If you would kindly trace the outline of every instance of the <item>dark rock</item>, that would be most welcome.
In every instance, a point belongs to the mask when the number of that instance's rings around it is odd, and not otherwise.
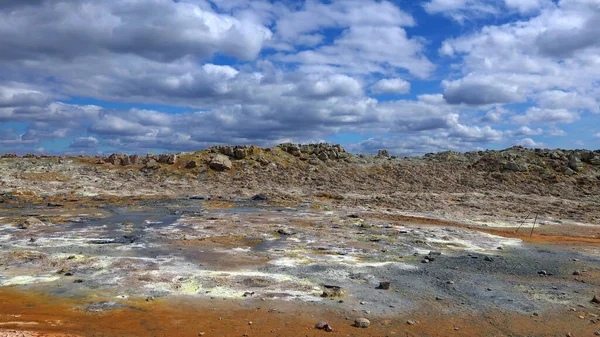
[[[596,304],[600,304],[600,297],[597,295],[595,295],[590,302]]]
[[[378,156],[381,157],[390,157],[389,152],[387,150],[383,149],[384,150],[379,150],[378,152]]]
[[[390,289],[391,281],[387,281],[381,281],[378,286],[377,289],[389,290]]]
[[[316,322],[315,327],[316,329],[323,330],[327,332],[332,332],[333,330],[333,329],[329,324],[327,321],[321,321],[317,323]]]
[[[188,169],[192,169],[198,167],[198,163],[196,161],[192,160],[193,161],[190,161],[185,164],[185,168]]]
[[[268,199],[268,197],[266,195],[262,194],[256,194],[258,195],[254,195],[251,199],[253,201],[267,201]]]

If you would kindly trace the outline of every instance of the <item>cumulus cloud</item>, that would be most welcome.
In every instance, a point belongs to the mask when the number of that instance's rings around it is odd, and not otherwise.
[[[275,2],[266,0],[211,1],[207,0],[11,1],[0,2],[0,142],[4,150],[32,151],[36,147],[54,148],[62,144],[75,152],[95,153],[112,147],[130,152],[147,150],[187,151],[218,143],[272,145],[282,141],[300,142],[323,139],[339,133],[382,135],[352,146],[367,150],[387,144],[399,153],[414,154],[446,149],[465,150],[539,135],[560,136],[559,124],[572,123],[600,110],[600,71],[597,12],[593,1],[499,0],[430,0],[423,5],[430,14],[443,13],[461,21],[508,13],[518,18],[503,16],[502,24],[485,26],[444,41],[438,53],[454,64],[438,68],[429,58],[437,44],[420,35],[427,20],[417,22],[402,3],[377,0]],[[419,95],[393,98],[384,94],[403,95],[413,90]],[[570,40],[557,45],[551,35]]]
[[[534,141],[533,139],[529,138],[524,138],[514,143],[516,145],[518,145],[529,148],[543,148],[547,146],[543,143]]]
[[[579,119],[579,115],[577,113],[564,109],[542,109],[537,107],[533,107],[528,109],[524,115],[517,115],[512,117],[511,121],[516,124],[527,124],[538,123],[549,124],[572,123]]]
[[[42,58],[64,58],[71,59],[78,56],[112,53],[129,53],[159,60],[173,60],[188,55],[207,57],[219,52],[245,60],[254,59],[260,51],[264,43],[271,38],[272,34],[268,28],[248,20],[242,20],[223,14],[218,14],[194,4],[183,1],[159,0],[148,1],[136,0],[126,2],[113,0],[103,1],[78,0],[74,1],[40,1],[39,6],[13,6],[0,12],[0,43],[5,47],[0,58],[6,60],[38,60]]]
[[[443,81],[442,85],[444,88],[444,99],[451,104],[484,105],[498,103],[515,103],[523,100],[523,96],[518,91],[518,87],[505,83],[497,82],[491,77],[468,77],[454,81]]]
[[[71,148],[82,149],[88,149],[97,147],[99,143],[98,139],[97,139],[93,137],[78,137],[71,142],[70,145]]]
[[[375,94],[406,94],[410,92],[411,84],[403,79],[397,78],[391,78],[389,79],[382,79],[376,82],[371,88],[371,92]]]

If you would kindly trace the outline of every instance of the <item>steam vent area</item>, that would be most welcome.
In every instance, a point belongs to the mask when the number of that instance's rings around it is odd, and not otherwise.
[[[341,145],[319,144],[301,145],[288,143],[270,148],[251,146],[216,146],[197,152],[154,155],[113,154],[105,157],[68,157],[4,155],[0,162],[0,337],[235,336],[357,336],[600,336],[600,151],[510,148],[500,151],[444,152],[415,157],[395,157],[382,150],[378,155],[349,154]]]

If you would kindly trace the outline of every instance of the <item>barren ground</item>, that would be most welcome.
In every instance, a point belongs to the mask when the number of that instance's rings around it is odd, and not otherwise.
[[[241,159],[231,159],[231,169],[216,170],[209,163],[219,150],[180,154],[173,163],[118,165],[107,163],[110,158],[0,158],[0,336],[509,336],[593,336],[600,328],[600,306],[589,301],[600,292],[600,167],[594,164],[594,154],[509,149],[502,152],[467,154],[444,153],[418,158],[346,155],[319,161],[315,156],[294,155],[278,148],[257,150]],[[370,328],[353,327],[355,318],[369,318]],[[315,330],[315,323],[326,320],[334,331]],[[380,288],[382,281],[390,281],[390,289]]]

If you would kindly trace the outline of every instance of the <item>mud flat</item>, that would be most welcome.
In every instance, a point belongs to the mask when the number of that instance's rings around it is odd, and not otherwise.
[[[519,222],[494,223],[396,210],[344,205],[322,200],[310,199],[284,203],[255,198],[227,200],[160,198],[153,197],[134,200],[106,199],[58,206],[52,203],[18,202],[3,206],[0,221],[0,336],[324,336],[559,336],[592,336],[600,329],[599,306],[589,301],[600,292],[600,230],[584,223],[561,223],[544,218],[531,233],[533,223],[526,223],[516,232]],[[371,323],[367,329],[353,327],[355,318],[367,318]],[[334,331],[315,330],[315,323],[326,320]]]

